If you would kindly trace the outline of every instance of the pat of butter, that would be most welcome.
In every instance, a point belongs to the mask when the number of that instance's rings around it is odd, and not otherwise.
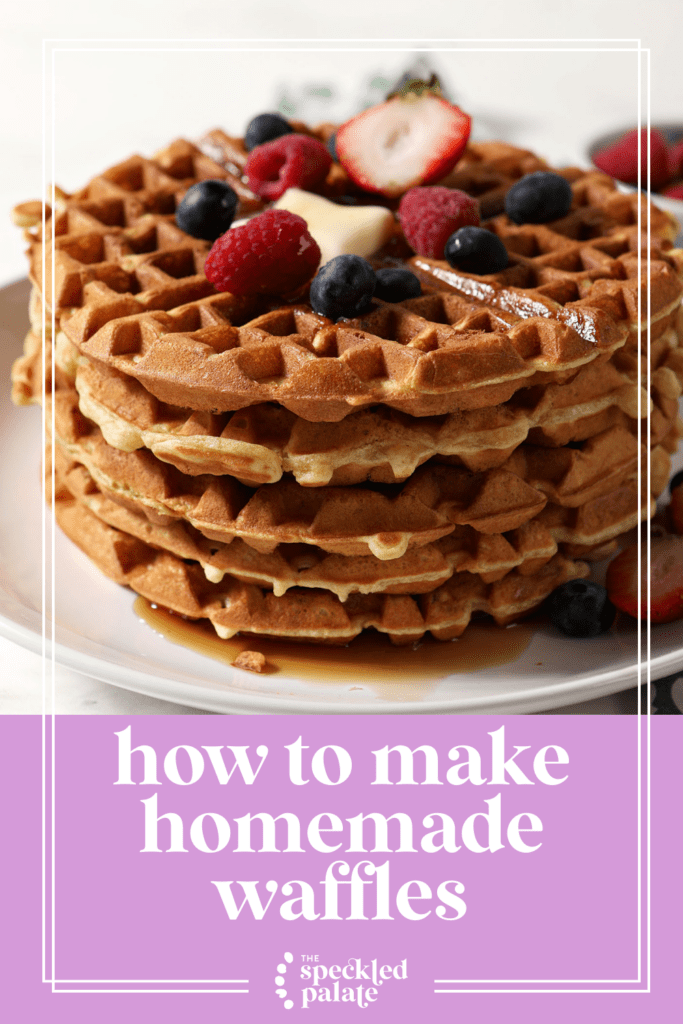
[[[300,216],[307,222],[308,228],[321,250],[321,267],[338,255],[351,254],[367,258],[379,250],[391,237],[394,226],[394,215],[385,208],[377,206],[347,206],[337,204],[315,194],[296,188],[289,188],[273,206],[278,209],[283,209]]]

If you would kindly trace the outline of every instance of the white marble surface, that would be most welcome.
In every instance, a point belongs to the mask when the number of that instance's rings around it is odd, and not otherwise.
[[[508,40],[545,40],[637,38],[652,49],[652,120],[681,121],[683,116],[675,74],[678,64],[683,7],[679,0],[652,0],[646,5],[634,0],[528,0],[524,7],[501,0],[476,5],[424,0],[418,7],[410,0],[392,0],[370,5],[363,0],[346,0],[342,10],[313,0],[263,0],[256,6],[213,0],[190,6],[182,0],[62,0],[35,0],[30,4],[15,4],[4,11],[0,55],[5,101],[0,107],[0,131],[5,157],[0,185],[0,211],[40,194],[42,181],[41,38],[61,40],[55,66],[57,135],[55,179],[67,189],[77,189],[88,177],[136,150],[149,153],[177,135],[195,136],[216,124],[238,133],[253,113],[273,107],[284,93],[299,101],[310,83],[331,83],[337,91],[329,116],[346,117],[358,107],[373,75],[397,76],[416,53],[428,49],[492,47],[491,34],[505,47],[526,45]],[[607,43],[610,53],[586,53],[584,48],[598,44],[576,41],[574,54],[438,52],[429,57],[457,101],[473,114],[478,137],[502,137],[537,150],[555,161],[575,161],[594,134],[635,120],[636,87],[635,54],[616,52],[622,44]],[[194,714],[195,710],[131,693],[64,669],[58,669],[56,711],[77,714]],[[41,659],[0,637],[0,714],[41,712]],[[24,276],[23,245],[17,232],[8,233],[0,249],[0,283]],[[556,712],[606,714],[635,712],[635,690]],[[189,53],[187,39],[198,50],[220,44],[227,50],[274,50],[269,53]],[[127,54],[113,40],[131,40]],[[306,54],[285,53],[284,48],[305,47]],[[349,52],[336,53],[343,37]],[[118,52],[84,52],[95,49],[118,48]],[[316,39],[315,45],[293,42]],[[426,40],[431,31],[439,41]]]

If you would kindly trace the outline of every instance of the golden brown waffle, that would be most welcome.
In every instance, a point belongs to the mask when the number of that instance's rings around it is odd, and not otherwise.
[[[469,526],[481,533],[496,534],[515,529],[537,516],[548,500],[567,508],[576,508],[610,492],[632,478],[637,468],[637,445],[634,437],[622,427],[614,427],[587,441],[581,449],[520,446],[501,468],[476,473],[454,466],[430,464],[416,471],[405,484],[392,487],[374,486],[303,488],[288,477],[255,490],[245,487],[229,476],[189,476],[161,462],[148,451],[122,452],[107,445],[99,429],[81,416],[75,390],[57,392],[55,414],[56,438],[73,459],[85,465],[103,494],[163,525],[183,518],[207,538],[228,543],[238,536],[257,551],[272,552],[281,543],[313,544],[323,550],[346,555],[373,555],[382,560],[400,557],[410,548],[423,546],[449,534],[455,526]]]
[[[569,380],[585,364],[608,357],[625,342],[627,329],[599,310],[553,306],[554,315],[523,317],[483,308],[453,295],[436,295],[393,305],[377,302],[369,316],[334,324],[303,306],[285,307],[251,318],[254,304],[227,294],[201,299],[170,312],[149,312],[112,320],[99,329],[94,306],[62,319],[63,331],[82,353],[133,377],[161,401],[202,411],[223,412],[271,400],[310,421],[337,421],[357,409],[380,403],[419,416],[501,404],[521,388]]]
[[[510,187],[524,175],[541,170],[554,170],[533,153],[502,142],[469,143],[463,156],[454,169],[440,184],[459,189],[478,198],[482,220],[487,221],[503,212],[505,196]],[[603,172],[569,167],[559,171],[573,186],[574,208],[568,219],[562,222],[562,232],[578,239],[611,234],[635,223],[637,219],[638,198],[633,195],[620,193],[614,181]],[[651,204],[650,210],[652,237],[673,241],[679,231],[675,218]],[[643,200],[643,221],[645,213]]]
[[[70,388],[75,375],[81,411],[101,427],[105,441],[126,452],[146,444],[158,458],[191,475],[228,473],[249,486],[278,481],[285,470],[306,486],[347,485],[368,479],[387,484],[406,478],[419,465],[431,457],[479,471],[502,466],[526,436],[543,446],[580,442],[616,427],[635,432],[638,409],[636,386],[630,382],[639,373],[636,355],[618,352],[621,371],[611,362],[585,367],[569,385],[524,390],[505,406],[441,417],[414,419],[381,407],[351,415],[339,424],[311,424],[276,406],[255,406],[231,416],[200,414],[161,405],[133,379],[85,359],[78,360],[73,346],[59,344],[65,337],[58,334],[58,387]],[[676,414],[683,358],[675,335],[662,338],[652,346],[652,444],[659,444],[668,433]],[[15,397],[25,403],[40,399],[40,338],[29,333],[24,356],[14,365]],[[572,464],[583,455],[555,456],[555,467]],[[643,397],[640,412],[645,415],[649,405]]]
[[[82,353],[133,377],[161,401],[202,411],[221,412],[272,401],[311,421],[337,421],[359,407],[381,404],[418,416],[493,406],[509,400],[519,388],[566,381],[589,362],[607,358],[626,341],[637,322],[638,262],[633,252],[615,259],[605,255],[577,282],[578,271],[553,269],[558,279],[532,288],[508,284],[514,272],[527,273],[535,257],[487,279],[461,274],[444,264],[415,257],[412,264],[434,280],[437,274],[453,289],[484,289],[488,305],[445,292],[393,304],[375,302],[369,315],[335,324],[300,305],[258,314],[265,301],[237,299],[229,295],[211,296],[169,312],[147,312],[127,316],[119,298],[116,311],[103,313],[96,294],[102,285],[87,285],[90,305],[61,321],[64,331]],[[665,330],[677,310],[683,290],[683,258],[674,250],[651,263],[651,320]],[[567,299],[566,276],[572,277],[572,299],[560,305],[550,294]],[[540,281],[545,271],[533,270]]]
[[[218,583],[226,573],[246,582],[272,589],[278,597],[294,586],[330,589],[344,602],[352,592],[421,593],[435,588],[456,572],[476,573],[486,582],[493,582],[517,566],[524,575],[532,574],[559,550],[551,533],[533,522],[505,535],[483,535],[468,527],[457,527],[443,540],[410,551],[400,558],[384,561],[368,556],[353,557],[331,554],[309,545],[281,544],[270,554],[257,553],[238,538],[228,545],[208,540],[186,522],[178,521],[163,527],[151,522],[143,515],[121,505],[102,494],[86,468],[69,457],[59,445],[55,451],[57,473],[67,488],[101,520],[142,540],[154,547],[200,563],[208,579]]]
[[[64,330],[83,352],[135,377],[162,402],[203,411],[224,412],[268,401],[280,404],[308,420],[335,421],[361,407],[381,403],[419,417],[495,405],[508,400],[520,387],[567,380],[584,364],[611,353],[623,343],[633,322],[634,295],[639,285],[634,249],[641,247],[633,213],[641,199],[616,193],[612,182],[597,172],[570,171],[575,205],[567,219],[532,229],[512,227],[504,216],[491,222],[510,248],[512,267],[487,279],[446,271],[446,285],[477,301],[458,301],[452,296],[429,296],[392,306],[378,302],[369,316],[336,325],[302,307],[274,310],[269,300],[250,301],[217,294],[201,272],[209,244],[186,235],[174,224],[173,209],[188,186],[201,178],[232,175],[189,143],[178,141],[149,161],[136,157],[102,174],[75,196],[63,196],[47,225],[44,253],[38,225],[31,244],[31,275],[48,303],[52,303],[53,281],[42,281],[43,258],[49,270],[55,256],[54,312]],[[682,289],[675,257],[656,251],[650,270],[654,322],[679,301]],[[523,173],[529,155],[490,153],[495,173]],[[431,284],[443,277],[443,269],[418,259],[416,266]],[[669,225],[653,215],[652,238],[668,246]],[[469,160],[481,170],[487,160]]]
[[[415,255],[408,263],[427,286],[450,289],[463,297],[471,297],[494,308],[518,312],[526,305],[529,314],[553,316],[553,303],[563,306],[566,322],[572,323],[570,312],[580,318],[586,312],[600,310],[615,322],[628,328],[629,336],[635,338],[650,325],[656,337],[671,326],[683,293],[683,250],[653,248],[648,262],[645,253],[639,262],[640,237],[636,227],[610,236],[582,241],[562,233],[563,220],[547,225],[514,225],[504,216],[488,223],[503,239],[510,256],[510,266],[496,275],[468,275],[445,262]],[[647,293],[648,263],[650,290],[649,306]],[[547,313],[540,312],[547,302]]]
[[[227,638],[239,632],[343,645],[367,627],[388,634],[394,644],[414,643],[427,632],[443,641],[461,635],[475,611],[487,612],[503,626],[534,610],[555,587],[571,578],[584,577],[588,572],[588,566],[556,555],[533,576],[520,576],[515,570],[498,582],[486,584],[478,577],[464,572],[417,600],[408,595],[378,594],[352,594],[344,604],[328,590],[295,588],[280,596],[226,576],[219,584],[208,582],[200,568],[167,552],[161,552],[133,536],[107,525],[69,494],[59,481],[54,503],[56,519],[66,534],[112,579],[129,587],[153,602],[193,619],[209,618],[220,637]]]
[[[525,439],[548,447],[581,441],[616,425],[635,431],[638,414],[645,418],[649,404],[644,393],[638,406],[637,363],[631,358],[628,373],[619,371],[613,362],[587,364],[570,383],[522,390],[504,405],[434,417],[413,418],[381,406],[351,414],[338,424],[313,424],[277,406],[265,404],[250,407],[233,414],[198,413],[160,403],[136,381],[124,374],[86,358],[79,361],[75,381],[82,413],[99,425],[108,443],[127,452],[145,446],[160,459],[189,474],[230,474],[249,486],[275,482],[288,471],[304,486],[346,485],[364,482],[394,483],[405,479],[430,457],[452,462],[476,471],[500,466]],[[658,407],[665,404],[669,421],[672,414],[670,403],[678,399],[683,378],[683,353],[666,339],[653,354],[653,444],[670,428]]]
[[[173,210],[189,185],[210,176],[238,183],[242,214],[262,207],[240,181],[246,156],[240,141],[223,138],[220,162],[181,140],[148,161],[136,157],[106,172],[74,196],[60,195],[42,241],[35,209],[20,211],[31,241],[33,331],[14,373],[16,398],[27,403],[55,385],[57,516],[69,535],[113,578],[182,615],[209,619],[222,637],[242,632],[344,644],[364,628],[375,628],[406,644],[429,632],[443,640],[460,634],[476,610],[510,623],[538,605],[555,586],[588,570],[577,558],[599,558],[614,548],[617,537],[653,511],[652,495],[637,480],[639,392],[644,371],[652,372],[652,493],[662,490],[679,433],[675,412],[683,368],[675,326],[683,287],[683,255],[670,248],[671,221],[653,212],[651,261],[639,267],[638,196],[621,196],[599,172],[562,171],[574,190],[570,215],[550,225],[516,227],[499,213],[505,190],[520,176],[545,165],[528,152],[497,146],[470,147],[447,183],[462,188],[466,177],[511,255],[509,269],[489,277],[461,274],[436,261],[413,260],[425,284],[422,297],[393,305],[376,301],[366,316],[333,324],[307,307],[305,292],[289,297],[240,298],[215,292],[202,273],[209,243],[188,237],[175,226]],[[56,327],[54,364],[41,368],[42,295],[50,300],[54,285]],[[335,167],[319,190],[330,197],[353,188]],[[636,342],[647,325],[654,343],[649,368]],[[56,278],[42,281],[42,259],[50,266],[54,247]],[[652,300],[642,299],[648,273]],[[379,258],[401,255],[396,245]]]
[[[578,549],[582,558],[604,557],[611,549],[605,535],[623,531],[634,523],[632,506],[623,512],[620,489],[613,503],[601,506],[598,528],[600,536],[597,545],[583,544],[588,529],[599,520],[595,502],[579,522],[579,532],[572,531],[570,519],[560,519],[549,529],[536,519],[507,534],[485,535],[467,527],[457,527],[442,540],[413,549],[397,559],[382,561],[372,556],[342,556],[309,545],[281,544],[270,554],[257,553],[239,538],[228,544],[208,540],[189,524],[179,520],[164,526],[151,522],[144,514],[125,507],[100,492],[88,470],[57,445],[55,452],[57,473],[71,494],[103,522],[135,537],[157,549],[200,564],[210,581],[219,583],[226,574],[245,582],[272,590],[279,597],[293,587],[319,588],[331,591],[344,602],[353,593],[423,593],[431,591],[458,572],[476,574],[485,583],[498,581],[514,568],[523,576],[533,575],[560,550]],[[552,530],[565,538],[572,537],[575,543],[558,545]],[[627,493],[633,498],[633,487]]]

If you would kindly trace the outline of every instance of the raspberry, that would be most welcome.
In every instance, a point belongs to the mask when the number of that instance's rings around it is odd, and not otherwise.
[[[213,244],[205,264],[205,276],[220,291],[228,291],[236,295],[260,293],[273,294],[288,294],[302,286],[313,276],[321,258],[320,249],[308,230],[304,219],[285,210],[267,210],[242,226],[229,230]]]
[[[418,186],[405,193],[399,205],[399,218],[406,238],[415,251],[420,255],[443,260],[445,243],[454,232],[465,225],[478,226],[480,222],[478,202],[472,197],[461,191],[440,186]]]
[[[624,135],[614,144],[593,155],[593,162],[597,167],[616,179],[629,184],[637,185],[638,175],[638,130],[634,129]],[[651,162],[651,187],[656,190],[669,180],[669,156],[663,136],[657,129],[650,130]],[[647,185],[647,129],[641,129],[641,184],[644,189]]]
[[[316,139],[298,134],[288,134],[256,147],[250,155],[245,166],[249,187],[258,195],[267,200],[277,200],[289,187],[297,187],[304,190],[314,187],[323,181],[332,163],[332,159],[326,147]]]

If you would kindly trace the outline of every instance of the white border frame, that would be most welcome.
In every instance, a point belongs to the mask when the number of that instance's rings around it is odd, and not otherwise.
[[[439,46],[423,46],[432,39],[390,39],[382,42],[407,44],[399,47],[380,45],[377,39],[200,40],[154,39],[42,39],[42,172],[43,196],[48,196],[47,165],[48,97],[50,105],[51,201],[55,209],[55,54],[59,52],[248,52],[406,52],[409,46],[425,53],[478,52],[631,52],[638,53],[638,130],[641,126],[643,56],[646,60],[646,125],[650,129],[650,49],[642,47],[641,39],[554,39],[444,40]],[[51,615],[50,656],[51,674],[50,707],[47,711],[47,609],[55,609],[55,521],[51,516],[49,607],[47,601],[47,515],[44,501],[42,511],[42,592],[43,614],[42,647],[43,660],[42,739],[42,981],[51,985],[52,993],[196,993],[248,994],[248,989],[179,988],[178,985],[249,984],[246,979],[56,979],[55,974],[55,749],[56,745],[55,712],[56,660],[55,616]],[[646,884],[643,888],[643,787],[642,714],[638,703],[637,728],[638,788],[637,792],[638,932],[638,977],[634,979],[436,979],[433,985],[457,985],[457,988],[434,988],[434,994],[537,993],[650,993],[651,938],[650,863],[651,841],[650,818],[650,659],[651,647],[649,574],[650,538],[648,533],[646,545],[647,588],[646,671],[648,704],[645,793],[646,803]],[[644,897],[646,913],[645,988],[462,988],[469,984],[507,985],[622,984],[640,985],[643,980],[642,915]],[[89,46],[63,47],[50,44],[67,42],[84,43],[186,43],[179,46]],[[650,285],[648,272],[647,303],[647,394],[650,395]],[[173,988],[67,988],[63,985],[173,985]],[[54,247],[52,253],[51,336],[55,338]],[[534,43],[530,46],[448,46],[443,43]],[[642,683],[642,638],[640,621],[638,625],[638,686]],[[570,43],[630,43],[638,46],[566,46]],[[48,887],[46,839],[50,832],[51,861]],[[647,137],[647,191],[650,192],[650,141]],[[647,206],[646,227],[649,268],[650,218]],[[650,479],[650,448],[646,446],[646,479]],[[44,366],[46,353],[45,319],[43,315],[42,340]],[[47,801],[48,752],[49,747],[50,777],[50,805]],[[643,480],[640,456],[638,462],[639,491]],[[50,970],[48,975],[48,922],[50,927]],[[52,55],[48,90],[47,51]],[[640,289],[638,295],[639,327],[642,323]],[[209,42],[207,47],[189,47],[192,42]],[[44,238],[47,214],[43,205],[42,224]],[[46,255],[43,247],[43,282],[46,278]],[[42,437],[44,450],[47,434],[43,418]],[[297,49],[284,43],[311,43]],[[366,46],[340,46],[344,43],[370,43]],[[46,716],[52,720],[48,743]],[[649,438],[650,415],[648,410],[645,427]],[[638,536],[639,563],[642,557],[640,532]],[[639,421],[642,432],[641,403],[639,388]],[[52,401],[52,435],[54,439],[54,405]],[[537,45],[545,43],[565,43],[556,47]],[[51,478],[52,491],[55,483],[53,459]],[[47,397],[43,378],[43,409]],[[329,47],[319,45],[327,41],[337,45]],[[255,46],[240,46],[236,43],[260,44]],[[638,229],[642,226],[639,206]],[[641,600],[639,577],[638,604]],[[638,256],[640,278],[641,251]],[[639,163],[638,189],[641,184]],[[219,45],[230,41],[232,46]]]

